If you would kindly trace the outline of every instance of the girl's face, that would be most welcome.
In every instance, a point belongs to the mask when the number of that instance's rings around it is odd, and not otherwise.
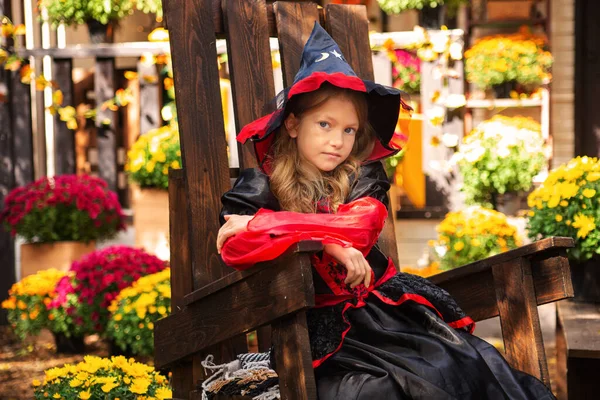
[[[291,137],[296,139],[299,155],[305,161],[310,163],[323,172],[328,172],[333,170],[350,156],[355,142],[356,133],[359,128],[359,118],[352,102],[344,97],[338,96],[330,98],[319,106],[308,110],[299,119],[293,114],[289,115],[285,122],[285,127]]]

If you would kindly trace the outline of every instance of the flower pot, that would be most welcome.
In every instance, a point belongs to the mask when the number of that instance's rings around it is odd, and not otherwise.
[[[106,25],[99,22],[95,20],[90,20],[86,23],[89,31],[90,41],[92,44],[113,43],[114,41],[114,23],[110,22]]]
[[[86,349],[85,348],[84,337],[73,337],[75,336],[68,337],[63,333],[53,333],[56,346],[57,353],[68,354],[84,354]]]
[[[591,259],[586,261],[580,262],[570,260],[571,275],[574,292],[574,300],[576,301],[600,303],[600,256],[595,256]]]
[[[135,231],[135,243],[136,247],[142,247],[148,252],[155,255],[162,260],[166,260],[170,259],[168,237],[169,239],[169,212],[168,191],[155,189],[141,189],[134,186],[132,190],[132,206],[134,214],[133,223]]]
[[[21,245],[20,250],[20,266],[21,278],[35,273],[41,270],[53,268],[64,271],[68,271],[72,263],[87,254],[95,250],[95,242],[86,243],[70,241],[65,242],[45,243],[26,243]]]
[[[502,194],[492,194],[492,201],[495,210],[500,212],[508,216],[517,216],[518,211],[522,209],[523,198],[523,194],[520,192],[509,192]]]
[[[508,81],[510,82],[505,82],[501,84],[492,86],[493,94],[494,92],[495,97],[501,99],[510,98],[510,92],[516,90],[517,83],[514,81]]]
[[[439,4],[436,8],[428,7],[424,7],[420,10],[419,15],[419,25],[426,29],[441,29],[442,25],[446,25],[446,13],[445,6]]]

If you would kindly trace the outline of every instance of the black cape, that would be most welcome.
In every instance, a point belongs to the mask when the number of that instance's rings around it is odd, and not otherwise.
[[[344,282],[346,270],[326,255],[320,254],[313,256],[313,276],[317,306],[307,312],[310,342],[319,398],[340,400],[359,399],[554,399],[552,393],[542,382],[531,376],[511,368],[495,348],[472,334],[474,323],[460,308],[447,292],[418,276],[397,272],[391,260],[375,245],[366,257],[375,275],[374,284],[367,290],[362,284],[351,290]],[[227,214],[253,215],[262,208],[280,212],[281,207],[270,189],[268,176],[256,168],[243,171],[232,189],[222,196],[221,224]],[[387,206],[389,184],[381,163],[375,162],[362,167],[359,177],[353,183],[346,203],[364,197],[372,197]],[[320,212],[330,212],[325,205],[320,208]]]

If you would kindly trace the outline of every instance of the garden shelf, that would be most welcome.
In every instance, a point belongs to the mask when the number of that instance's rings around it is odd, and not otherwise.
[[[544,105],[543,99],[538,99],[471,99],[467,100],[466,107],[469,108],[510,108],[533,107],[540,107]]]

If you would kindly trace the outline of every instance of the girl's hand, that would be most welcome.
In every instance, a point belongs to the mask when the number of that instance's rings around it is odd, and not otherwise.
[[[226,222],[219,230],[217,238],[217,250],[220,255],[224,243],[229,237],[234,236],[239,233],[247,230],[247,224],[254,216],[239,215],[235,214],[225,215],[224,218]]]
[[[372,274],[372,270],[362,253],[358,250],[352,247],[346,248],[336,244],[329,244],[324,247],[324,252],[336,259],[340,264],[344,265],[348,272],[345,283],[350,285],[352,289],[364,281],[365,286],[369,288]]]

